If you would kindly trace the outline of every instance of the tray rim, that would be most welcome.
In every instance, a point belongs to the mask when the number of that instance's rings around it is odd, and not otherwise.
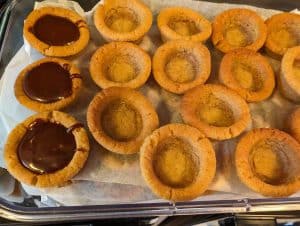
[[[272,198],[250,199],[252,198],[223,200],[203,201],[182,202],[174,203],[165,201],[156,203],[135,203],[113,204],[94,205],[84,206],[70,206],[48,207],[22,207],[9,202],[2,198],[0,198],[0,217],[10,220],[24,222],[60,222],[72,220],[88,220],[99,219],[137,217],[166,216],[201,214],[241,213],[251,213],[300,210],[300,197],[295,197],[291,198]],[[10,17],[5,32],[2,46],[0,49],[0,58],[1,60],[3,50],[12,22],[11,15]],[[22,1],[20,0],[11,0],[8,7],[13,10],[16,5]],[[210,0],[201,0],[204,1],[212,1]],[[228,2],[225,0],[221,1],[224,2]],[[246,4],[252,5],[247,2]]]
[[[143,217],[187,215],[213,214],[232,213],[258,213],[267,212],[290,211],[295,211],[300,209],[300,197],[295,198],[285,198],[263,199],[247,199],[218,201],[218,204],[214,201],[198,201],[173,203],[169,202],[157,203],[149,203],[111,204],[84,206],[72,206],[50,207],[34,208],[36,207],[25,207],[15,206],[0,197],[0,216],[10,220],[25,222],[60,222],[72,220],[85,220],[122,218],[133,217],[131,218]]]

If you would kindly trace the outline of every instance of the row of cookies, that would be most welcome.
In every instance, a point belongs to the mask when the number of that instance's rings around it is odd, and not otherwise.
[[[215,46],[223,52],[227,52],[242,47],[249,50],[241,50],[224,57],[220,69],[220,81],[230,88],[235,90],[249,102],[264,100],[271,95],[274,84],[271,68],[263,57],[250,51],[257,51],[266,42],[268,52],[277,53],[281,49],[280,56],[289,48],[298,44],[298,29],[295,25],[299,19],[299,15],[291,13],[278,14],[268,19],[265,24],[261,18],[253,11],[246,9],[233,9],[225,11],[214,18],[213,25],[198,13],[186,8],[174,7],[161,10],[157,18],[157,23],[163,40],[184,40],[200,42],[208,39],[212,32],[212,40]],[[44,53],[41,49],[54,52],[56,47],[68,55],[68,49],[76,49],[78,54],[87,44],[89,36],[88,27],[83,18],[72,11],[62,8],[44,7],[32,12],[25,21],[24,28],[24,36],[31,45],[46,55],[53,56],[61,56]],[[168,43],[160,47],[153,58],[153,73],[156,80],[160,85],[169,91],[180,94],[191,88],[206,81],[210,72],[210,56],[205,47],[186,43],[174,42]],[[92,58],[90,71],[93,79],[100,87],[105,88],[112,86],[124,86],[136,88],[144,83],[149,75],[149,60],[145,53],[130,44],[114,44],[105,46]],[[152,15],[150,9],[138,0],[130,2],[124,1],[111,1],[107,0],[94,11],[94,24],[102,35],[107,41],[130,41],[139,42],[150,28],[152,21]],[[53,26],[57,26],[61,35],[56,36],[51,33]],[[121,51],[128,58],[118,57]],[[61,15],[71,15],[68,20]],[[41,47],[40,43],[49,44]],[[113,58],[116,63],[109,63]],[[145,23],[139,22],[142,17]],[[78,43],[84,43],[77,48]],[[182,72],[181,67],[187,69]],[[104,74],[102,70],[108,70]],[[291,70],[289,66],[287,70]]]
[[[179,124],[169,124],[159,128],[158,116],[149,101],[139,92],[129,88],[113,87],[105,89],[96,95],[89,106],[87,114],[88,127],[97,142],[107,149],[122,154],[128,154],[140,152],[140,163],[141,171],[147,183],[154,193],[163,198],[176,201],[194,199],[203,193],[213,180],[216,170],[216,157],[211,141],[207,138],[206,133],[210,137],[226,136],[230,137],[238,135],[245,127],[250,120],[249,110],[245,109],[241,114],[238,108],[247,106],[244,100],[236,93],[222,86],[208,84],[192,89],[186,93],[181,104],[181,113],[185,122],[191,125]],[[20,181],[34,186],[45,187],[62,185],[76,175],[83,166],[88,156],[89,150],[89,144],[86,132],[82,124],[76,121],[73,117],[61,112],[43,112],[33,116],[16,126],[7,139],[4,150],[5,159],[9,172]],[[299,190],[300,183],[299,172],[300,144],[288,134],[278,129],[255,129],[242,136],[236,148],[235,155],[235,166],[241,181],[255,191],[267,196],[279,197],[287,196]],[[291,117],[291,128],[292,134],[299,138],[300,131],[298,125],[299,109]],[[242,103],[246,106],[235,105]],[[191,104],[186,107],[187,101]]]
[[[201,42],[205,42],[212,34],[212,42],[216,48],[225,53],[238,48],[244,47],[256,51],[258,50],[265,44],[267,52],[274,56],[282,56],[288,48],[299,45],[299,29],[297,25],[300,21],[300,15],[293,13],[283,13],[277,14],[269,18],[264,22],[262,18],[253,10],[238,8],[224,11],[214,18],[212,24],[203,16],[197,12],[187,8],[181,7],[170,7],[160,11],[156,21],[163,41],[177,40],[181,39],[190,41]],[[26,18],[23,31],[25,39],[36,49],[46,56],[57,56],[61,57],[74,55],[83,50],[88,43],[90,35],[88,26],[84,19],[75,12],[67,9],[56,7],[44,7],[35,10]],[[128,1],[116,1],[106,0],[95,9],[94,16],[94,24],[104,39],[109,42],[114,41],[125,41],[139,43],[152,26],[152,12],[145,4],[138,0]],[[61,33],[58,35],[53,35],[53,30],[54,26]]]
[[[82,80],[79,69],[69,61],[57,58],[44,58],[24,68],[17,78],[15,85],[15,95],[20,103],[35,111],[52,110],[57,110],[67,106],[75,100],[82,85]],[[211,58],[209,50],[202,44],[180,40],[167,42],[158,48],[154,55],[152,63],[152,72],[155,79],[160,86],[170,92],[182,94],[191,89],[206,82],[210,76],[211,68]],[[145,84],[151,74],[151,57],[136,44],[125,42],[111,42],[100,47],[93,55],[90,62],[90,74],[95,83],[102,88],[106,88],[116,86],[121,87],[138,88]],[[264,100],[271,96],[275,87],[275,76],[272,67],[266,58],[257,52],[244,48],[240,48],[225,54],[221,61],[219,72],[219,81],[229,88],[235,91],[248,102],[256,102]],[[278,76],[279,87],[284,96],[293,101],[297,102],[300,96],[298,76],[300,70],[298,56],[300,52],[300,46],[288,49],[281,62],[281,72]]]

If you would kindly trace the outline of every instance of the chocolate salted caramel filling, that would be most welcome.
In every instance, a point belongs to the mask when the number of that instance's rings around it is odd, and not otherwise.
[[[53,62],[47,62],[42,64],[30,70],[25,76],[23,84],[23,89],[26,95],[31,99],[39,102],[46,103],[56,102],[69,96],[72,94],[72,79],[77,78],[82,78],[77,74],[71,75],[69,71],[64,68],[57,63]]]
[[[58,170],[62,169],[67,166],[72,159],[76,151],[76,143],[75,138],[71,131],[80,126],[81,127],[82,125],[76,124],[68,128],[58,123],[42,120],[44,119],[37,119],[30,124],[27,131],[20,142],[17,150],[19,159],[23,166],[32,171],[39,174],[50,173],[54,172]]]
[[[32,27],[31,31],[38,39],[47,44],[53,46],[62,46],[67,45],[78,40],[80,36],[80,32],[78,26],[69,20],[65,18],[57,16],[49,15],[45,15],[37,20],[33,27]]]

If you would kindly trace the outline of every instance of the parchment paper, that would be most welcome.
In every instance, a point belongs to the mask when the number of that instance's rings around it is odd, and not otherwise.
[[[133,202],[151,200],[156,199],[146,186],[140,173],[138,155],[124,156],[109,152],[96,143],[90,134],[91,150],[89,158],[85,167],[74,179],[73,183],[62,188],[53,188],[40,191],[28,186],[24,187],[27,192],[35,194],[49,195],[61,203],[68,205],[120,202]],[[3,75],[2,80],[3,85],[0,91],[0,148],[3,147],[5,139],[8,133],[15,125],[34,113],[18,103],[13,92],[14,83],[18,74],[24,67],[38,59],[44,57],[25,43],[8,65]],[[231,197],[262,197],[248,189],[239,181],[236,175],[233,163],[233,155],[236,143],[239,138],[214,143],[217,159],[217,174],[209,190],[220,191],[212,195],[217,199],[225,199]],[[81,70],[84,86],[77,102],[64,110],[74,116],[86,125],[86,108],[93,97],[100,89],[92,81],[89,74],[88,67],[91,56],[98,47],[105,43],[93,24],[92,19],[93,10],[84,14],[89,25],[91,33],[91,40],[88,46],[79,56],[70,58]],[[247,129],[262,127],[272,127],[285,130],[284,123],[288,114],[294,109],[295,105],[281,97],[280,93],[276,90],[271,98],[266,101],[254,104],[249,104],[252,116],[252,126]],[[154,19],[161,8],[169,6],[185,6],[196,10],[210,20],[220,12],[230,8],[248,8],[254,10],[265,19],[280,11],[259,8],[242,5],[213,3],[187,0],[186,1],[174,0],[143,0],[153,11]],[[155,82],[151,76],[146,85],[139,89],[154,105],[158,113],[161,126],[173,122],[182,122],[178,109],[181,97],[161,89]],[[155,20],[151,29],[140,45],[152,55],[157,47],[162,44]],[[212,72],[208,83],[218,83],[217,73],[222,54],[214,49],[211,42],[205,43],[211,51],[212,57]],[[274,70],[277,74],[280,62],[269,58]],[[64,0],[52,0],[57,3],[65,6]],[[68,0],[68,7],[78,11]],[[211,198],[212,194],[208,196],[203,196],[198,199]],[[0,164],[5,167],[1,157]]]

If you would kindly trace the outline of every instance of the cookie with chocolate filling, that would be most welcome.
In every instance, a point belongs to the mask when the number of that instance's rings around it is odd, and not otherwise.
[[[30,109],[39,112],[47,110],[57,110],[65,107],[73,102],[78,95],[82,84],[82,79],[78,68],[69,61],[56,58],[44,58],[29,65],[21,71],[16,80],[14,87],[15,96],[20,103]]]
[[[23,29],[23,34],[26,40],[31,46],[44,55],[56,57],[64,57],[74,55],[82,51],[88,44],[90,36],[89,29],[85,19],[75,12],[71,10],[59,7],[52,7],[48,6],[33,10],[26,18]]]
[[[11,175],[21,182],[32,186],[41,187],[50,187],[63,185],[74,177],[79,172],[86,162],[89,152],[89,142],[87,134],[82,124],[78,122],[75,118],[65,113],[56,111],[46,112],[37,114],[30,117],[16,126],[10,133],[6,141],[4,148],[4,158],[7,168]]]

